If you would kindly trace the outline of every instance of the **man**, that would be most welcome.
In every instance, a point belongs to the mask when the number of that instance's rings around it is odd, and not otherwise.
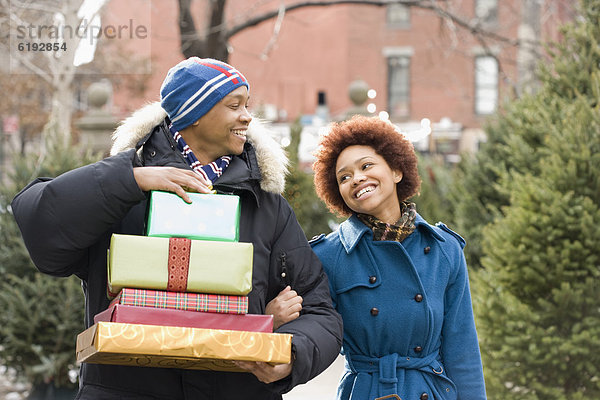
[[[86,327],[91,325],[95,314],[108,307],[106,253],[112,233],[143,235],[147,195],[150,190],[164,190],[176,193],[189,203],[186,191],[232,193],[241,196],[240,242],[253,242],[253,288],[249,295],[249,314],[275,312],[277,332],[293,334],[291,364],[273,366],[266,363],[237,363],[251,373],[222,372],[82,364],[78,399],[281,399],[281,394],[319,374],[334,360],[340,349],[342,334],[341,319],[331,306],[327,280],[290,207],[279,193],[283,190],[286,160],[282,150],[253,120],[248,111],[249,86],[245,77],[233,67],[220,61],[193,57],[179,63],[169,71],[161,89],[161,102],[149,105],[130,116],[115,132],[111,157],[68,172],[54,179],[40,178],[28,185],[12,202],[13,211],[32,259],[40,271],[57,276],[77,275],[81,279],[86,299]]]

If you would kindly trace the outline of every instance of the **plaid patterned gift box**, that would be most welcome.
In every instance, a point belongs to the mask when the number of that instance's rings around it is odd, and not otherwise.
[[[174,292],[158,290],[127,288],[123,288],[112,302],[109,307],[115,304],[183,310],[236,314],[246,314],[248,311],[248,300],[247,296],[208,294],[185,292]]]

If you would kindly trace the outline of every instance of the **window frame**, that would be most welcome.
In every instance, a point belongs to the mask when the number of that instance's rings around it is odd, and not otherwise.
[[[386,23],[387,27],[401,29],[409,29],[411,26],[411,7],[404,4],[397,3],[393,3],[386,6]],[[398,15],[394,13],[393,8],[404,9],[406,17],[405,19],[400,19],[392,18],[393,15]]]
[[[474,113],[481,116],[494,114],[498,110],[499,96],[499,62],[495,56],[488,54],[474,56],[474,99],[473,103],[474,109]],[[492,78],[493,82],[480,82],[482,77],[480,63],[482,60],[489,61],[493,60],[495,69],[494,74]],[[482,98],[482,91],[494,91],[493,101],[492,99],[493,105],[491,108],[481,104]],[[489,103],[491,96],[488,96],[482,100]],[[487,70],[484,74],[488,72]]]
[[[387,70],[387,109],[390,117],[401,119],[409,118],[411,114],[411,74],[412,58],[410,54],[394,54],[392,55],[388,55],[386,60]],[[403,78],[405,86],[397,90],[393,90],[392,85],[393,75],[395,66],[392,65],[392,61],[405,65],[400,65],[400,70],[396,73],[404,73],[405,77]],[[395,111],[395,104],[404,103],[405,107],[405,111],[399,113]],[[392,98],[398,93],[398,98]]]
[[[482,24],[487,27],[497,27],[499,22],[498,16],[499,8],[499,0],[475,0],[473,4],[474,10],[473,10],[475,18],[481,21]]]

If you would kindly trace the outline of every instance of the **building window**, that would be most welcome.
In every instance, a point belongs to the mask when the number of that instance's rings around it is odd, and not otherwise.
[[[475,0],[475,15],[483,24],[488,25],[493,25],[498,23],[498,0]]]
[[[406,5],[397,3],[395,4],[389,4],[387,7],[387,22],[388,26],[392,27],[401,28],[406,28],[410,27],[410,7]]]
[[[408,117],[410,113],[410,57],[406,56],[393,56],[388,58],[388,108],[389,112],[392,117]]]
[[[496,111],[498,100],[498,63],[495,57],[489,56],[480,56],[475,58],[475,110],[476,114],[486,115],[494,113]]]

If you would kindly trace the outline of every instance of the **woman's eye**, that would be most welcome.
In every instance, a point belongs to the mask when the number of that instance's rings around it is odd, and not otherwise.
[[[339,179],[339,182],[342,183],[348,179],[349,179],[349,176],[347,175],[343,175],[345,176],[341,176]]]
[[[368,168],[374,164],[370,163],[366,163],[364,164],[363,164],[362,168],[363,170]]]

